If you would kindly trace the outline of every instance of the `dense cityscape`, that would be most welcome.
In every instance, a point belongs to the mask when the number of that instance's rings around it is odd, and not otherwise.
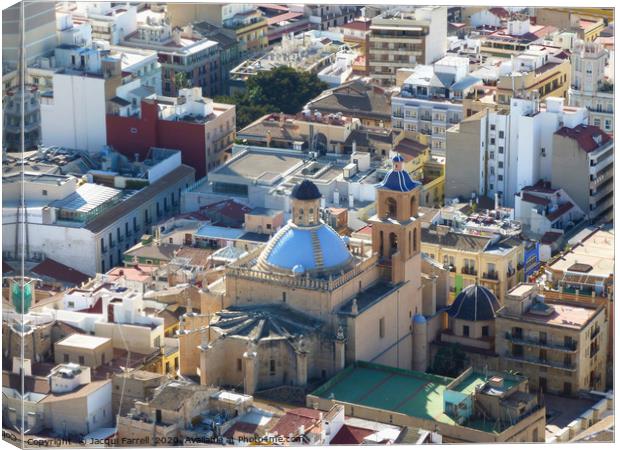
[[[614,442],[613,346],[614,226],[614,9],[610,8],[292,4],[24,1],[2,10],[3,151],[2,156],[2,440],[19,447],[65,446],[362,445],[520,442],[555,443]]]

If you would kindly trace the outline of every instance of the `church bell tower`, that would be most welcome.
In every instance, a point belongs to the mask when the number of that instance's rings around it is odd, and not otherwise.
[[[390,267],[391,282],[397,283],[420,278],[420,223],[418,219],[418,210],[421,184],[413,180],[404,168],[404,160],[401,155],[397,155],[392,159],[393,167],[377,188],[376,210],[377,214],[370,219],[372,226],[372,239],[373,251],[379,254],[380,264]]]

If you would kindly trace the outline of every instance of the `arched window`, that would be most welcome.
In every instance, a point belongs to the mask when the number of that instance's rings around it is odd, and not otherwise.
[[[413,235],[413,252],[416,252],[417,250],[417,230],[414,230]]]
[[[383,256],[384,250],[384,237],[383,230],[380,231],[379,245],[380,243],[379,255]]]
[[[394,233],[390,233],[389,238],[390,252],[390,256],[397,252],[398,250],[398,239],[396,234]]]
[[[387,208],[387,213],[388,217],[395,218],[396,218],[397,214],[397,203],[395,199],[390,197],[386,200]]]
[[[413,218],[414,213],[416,210],[416,197],[415,195],[411,197],[410,206],[410,214]]]

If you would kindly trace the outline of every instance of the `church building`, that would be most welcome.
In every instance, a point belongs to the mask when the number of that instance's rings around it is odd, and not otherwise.
[[[403,158],[398,155],[393,158],[393,167],[377,188],[376,215],[369,220],[372,225],[372,242],[341,236],[321,220],[320,207],[321,195],[315,184],[305,179],[291,193],[291,219],[269,242],[227,267],[223,278],[209,286],[209,294],[220,299],[223,309],[207,318],[201,328],[199,376],[202,384],[237,387],[247,394],[281,385],[306,386],[310,380],[324,380],[356,361],[366,361],[404,369],[413,369],[413,318],[422,312],[422,302],[419,203],[420,187],[403,168]]]

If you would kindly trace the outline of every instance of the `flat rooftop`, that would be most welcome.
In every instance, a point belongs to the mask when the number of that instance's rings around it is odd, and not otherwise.
[[[421,372],[399,369],[363,362],[357,362],[340,373],[316,390],[311,394],[321,398],[333,398],[338,401],[401,413],[424,420],[431,420],[455,426],[455,421],[444,413],[444,404],[443,395],[450,383],[453,379]],[[481,375],[473,373],[456,387],[463,389],[462,393],[470,393],[476,385],[484,383],[484,379]]]
[[[521,316],[528,321],[538,322],[551,325],[556,325],[579,329],[583,328],[597,313],[598,309],[593,307],[589,308],[585,307],[558,303],[544,303],[553,309],[553,312],[547,316],[535,314],[530,311]]]
[[[84,334],[80,334],[76,333],[56,343],[60,345],[75,347],[93,350],[109,342],[111,342],[110,338],[94,336]]]
[[[247,152],[234,159],[210,173],[222,176],[228,176],[241,177],[253,180],[257,180],[272,181],[293,169],[304,161],[305,156],[300,154],[299,156],[295,155],[287,154]]]
[[[551,264],[550,269],[554,271],[571,272],[571,268],[577,263],[591,267],[586,271],[579,271],[580,275],[596,276],[601,277],[607,277],[614,273],[614,229],[609,230],[599,229],[574,246],[569,252]]]

